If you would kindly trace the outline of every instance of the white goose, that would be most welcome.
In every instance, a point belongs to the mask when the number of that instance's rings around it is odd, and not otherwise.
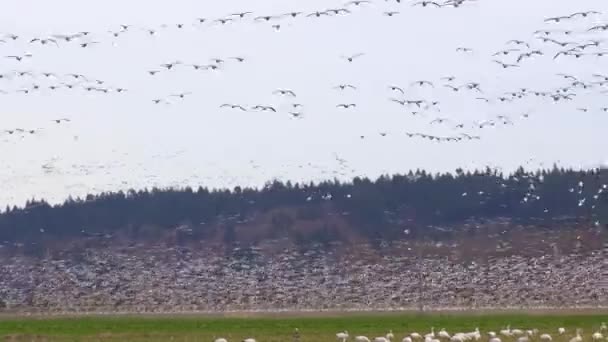
[[[345,331],[337,333],[336,335],[337,339],[343,342],[345,342],[348,338],[349,336],[348,331],[345,330]]]

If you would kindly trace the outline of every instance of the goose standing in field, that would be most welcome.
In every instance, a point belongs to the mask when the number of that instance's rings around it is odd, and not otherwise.
[[[336,336],[336,338],[342,342],[345,342],[348,338],[349,336],[348,331],[345,330],[345,331],[337,333]]]
[[[213,341],[215,342],[228,342],[227,339],[223,338],[218,338]]]
[[[411,337],[409,336],[407,336],[403,338],[402,341],[403,342],[413,342]]]
[[[243,342],[255,342],[257,341],[253,338],[247,338],[242,341]]]
[[[422,339],[422,337],[419,333],[415,332],[412,332],[410,335],[410,337],[414,340],[418,340]]]
[[[563,335],[566,331],[565,328],[561,327],[558,328],[558,333],[559,335]]]
[[[439,333],[438,334],[438,335],[440,338],[449,339],[451,338],[450,334],[444,329],[441,329]]]
[[[592,336],[592,340],[596,342],[604,339],[604,338],[601,332],[598,331],[598,332],[593,333]]]
[[[552,338],[550,334],[544,333],[545,334],[541,334],[540,337],[539,337],[542,342],[551,342],[552,340]]]
[[[388,330],[390,331],[386,334],[386,337],[390,342],[393,338],[394,340],[394,335],[392,331],[393,330]]]
[[[582,342],[583,340],[581,334],[581,330],[579,329],[577,329],[576,334],[576,336],[570,339],[569,342]]]
[[[371,342],[369,338],[365,336],[356,336],[354,339],[355,342]]]

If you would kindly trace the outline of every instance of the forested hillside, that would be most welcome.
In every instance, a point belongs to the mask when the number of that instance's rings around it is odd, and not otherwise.
[[[403,232],[405,226],[414,233],[424,232],[424,226],[447,225],[455,226],[471,219],[481,220],[505,217],[517,222],[542,225],[566,218],[600,226],[608,223],[608,170],[578,171],[555,168],[529,173],[521,169],[511,175],[504,175],[494,170],[449,173],[432,175],[420,170],[402,175],[387,176],[374,180],[358,178],[348,183],[330,181],[317,184],[297,184],[273,182],[261,189],[237,188],[229,190],[190,189],[155,189],[90,195],[83,199],[70,199],[61,205],[51,206],[45,202],[32,200],[23,208],[7,208],[0,216],[0,241],[9,242],[72,238],[84,236],[112,236],[117,234],[134,238],[166,233],[177,230],[186,232],[185,239],[204,239],[217,234],[219,229],[225,241],[235,240],[234,231],[237,226],[240,232],[256,225],[260,217],[267,216],[274,233],[279,235],[288,231],[294,238],[324,240],[331,239],[338,225],[366,238],[390,237]],[[303,230],[314,234],[302,235]]]

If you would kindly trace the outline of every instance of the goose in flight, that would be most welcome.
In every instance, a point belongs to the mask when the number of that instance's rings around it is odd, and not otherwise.
[[[183,64],[179,61],[175,61],[177,62],[174,62],[162,64],[160,66],[167,69],[167,70],[171,70],[173,68],[177,65]]]
[[[151,101],[155,104],[165,103],[166,104],[170,104],[170,102],[164,99],[154,99]]]
[[[423,100],[406,100],[406,102],[408,105],[412,105],[413,104],[417,106],[419,109],[421,106],[425,101]]]
[[[357,107],[356,106],[356,104],[352,103],[348,104],[339,104],[335,107],[340,108],[348,109],[352,107],[353,108]]]
[[[254,12],[246,11],[248,12],[243,12],[235,13],[231,14],[231,16],[235,16],[241,18],[241,19],[248,15],[252,14]]]
[[[541,38],[542,41],[546,43],[549,42],[558,45],[562,47],[565,47],[569,45],[577,45],[577,43],[573,42],[562,42],[549,38]]]
[[[13,55],[5,56],[5,58],[10,58],[14,59],[19,62],[20,62],[27,58],[31,58],[32,56],[32,54],[31,53],[27,53],[23,55]]]
[[[240,57],[236,56],[238,57],[228,57],[228,59],[231,59],[236,60],[236,61],[241,63],[245,61],[245,58],[244,57]]]
[[[338,15],[343,13],[344,14],[348,14],[352,13],[351,11],[345,8],[339,8],[335,9],[329,9],[325,11],[326,13],[331,14]]]
[[[233,19],[231,18],[220,18],[213,21],[219,23],[223,25],[224,25],[233,21]]]
[[[447,84],[445,85],[444,86],[444,87],[449,88],[453,91],[456,92],[458,92],[459,91],[461,87],[451,85]]]
[[[440,80],[444,80],[448,82],[451,82],[455,80],[457,78],[453,76],[447,76],[445,77],[440,78]]]
[[[299,112],[289,112],[290,116],[295,119],[299,119],[303,118],[303,113]]]
[[[353,85],[349,84],[341,84],[334,87],[334,89],[337,89],[344,90],[348,88],[355,90],[357,89],[357,87]]]
[[[402,93],[400,94],[405,94],[404,90],[400,87],[392,85],[388,87],[391,91],[396,91]]]
[[[357,6],[361,6],[363,4],[371,4],[371,1],[367,0],[352,0],[354,1],[350,1],[344,4],[346,6],[350,6],[352,5]]]
[[[384,14],[383,15],[390,17],[392,17],[401,13],[398,11],[386,11],[382,13]]]
[[[205,70],[208,68],[204,65],[196,64],[189,64],[189,66],[191,66],[196,70],[206,69]]]
[[[508,44],[512,44],[526,46],[528,48],[530,48],[530,45],[526,42],[521,40],[513,39],[515,40],[510,40],[506,43]]]
[[[56,40],[52,38],[34,38],[30,40],[30,44],[38,42],[42,45],[46,45],[50,43],[52,43],[56,45],[57,46],[59,46]]]
[[[256,21],[263,21],[267,22],[271,20],[276,18],[276,17],[271,15],[268,15],[264,16],[259,16],[253,19]]]
[[[223,104],[219,107],[221,108],[225,108],[227,107],[233,109],[240,109],[242,111],[247,111],[247,109],[240,105],[236,104]]]
[[[560,22],[572,18],[569,16],[559,16],[557,17],[551,17],[544,20],[544,22],[551,22],[560,23]]]
[[[406,106],[404,105],[408,104],[407,100],[401,100],[393,98],[390,98],[389,100],[396,103],[400,104],[402,106]]]
[[[71,120],[67,118],[61,118],[57,119],[51,120],[58,124],[62,123],[63,122],[70,122]]]
[[[331,15],[326,11],[315,11],[317,12],[313,12],[305,16],[308,17],[314,17],[318,18],[324,15]]]
[[[492,61],[502,66],[502,68],[506,69],[508,68],[519,67],[519,65],[515,64],[509,64],[496,60]]]
[[[9,33],[9,34],[4,35],[4,38],[7,38],[11,40],[15,41],[20,38],[18,37],[20,36],[13,34]]]
[[[519,49],[505,49],[507,50],[502,50],[497,52],[492,55],[494,56],[505,55],[509,55],[511,53],[522,51]]]
[[[565,79],[569,79],[575,81],[579,80],[575,77],[575,76],[567,74],[559,73],[556,75],[559,76]]]
[[[160,70],[148,70],[147,73],[152,76],[156,75],[156,74],[160,73]]]
[[[449,121],[449,119],[445,118],[438,118],[436,119],[431,121],[430,124],[432,124],[439,123],[439,124]]]
[[[423,7],[428,7],[426,6],[432,5],[438,8],[442,7],[442,5],[436,2],[432,1],[421,1],[413,4],[412,6],[419,6],[419,5]]]
[[[599,15],[603,14],[601,12],[593,11],[586,11],[584,12],[577,12],[570,15],[569,18],[575,18],[579,16],[585,18],[589,16],[590,15]]]
[[[255,105],[257,106],[252,107],[252,109],[257,110],[266,111],[277,112],[275,108],[271,106]]]
[[[89,42],[79,43],[79,46],[82,48],[86,48],[91,46],[95,44],[99,44],[101,43],[96,41],[93,41]]]
[[[274,91],[273,94],[277,94],[281,95],[286,96],[296,97],[296,93],[291,90],[287,89],[278,89]]]
[[[303,13],[304,12],[290,12],[282,15],[284,16],[288,16],[294,18],[295,18]]]
[[[434,84],[432,82],[424,80],[418,80],[420,81],[416,81],[411,84],[412,86],[416,85],[422,87],[426,85],[430,86],[430,87],[434,88]]]
[[[365,55],[365,53],[357,53],[357,54],[349,56],[341,56],[341,57],[349,62],[353,62],[356,59]]]
[[[181,93],[170,95],[173,97],[179,97],[181,99],[185,98],[187,95],[191,95],[193,93],[191,92],[183,92],[185,93]]]
[[[71,77],[78,80],[86,80],[84,81],[88,80],[85,76],[81,74],[77,74],[71,73],[72,74],[68,74],[65,76]]]
[[[603,24],[605,25],[597,25],[588,29],[587,31],[589,32],[596,31],[608,31],[608,24]]]
[[[473,52],[473,49],[465,47],[459,47],[455,50],[458,52],[469,53]]]

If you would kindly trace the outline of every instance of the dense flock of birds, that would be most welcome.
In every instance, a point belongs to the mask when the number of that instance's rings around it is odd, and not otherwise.
[[[594,342],[606,341],[605,333],[608,333],[608,327],[605,323],[601,323],[600,328],[588,336],[584,336],[582,329],[576,329],[573,337],[571,332],[561,326],[555,333],[542,333],[537,329],[513,329],[509,326],[497,332],[490,331],[483,335],[477,327],[474,331],[450,334],[446,329],[442,329],[437,333],[433,327],[429,333],[423,334],[416,332],[409,333],[400,341],[405,342],[459,342],[476,341],[501,342],[505,340],[521,342],[539,341],[544,342],[552,342],[554,338],[571,342],[581,342],[587,339]],[[350,340],[357,342],[392,342],[396,337],[391,329],[385,336],[372,338],[362,335],[351,336],[347,330],[336,333],[336,338],[338,342],[346,342]],[[294,342],[299,342],[302,337],[300,331],[296,328],[293,333],[293,338]],[[226,338],[214,338],[214,342],[229,342]],[[255,338],[246,338],[241,342],[256,342]]]
[[[115,85],[97,77],[76,72],[65,74],[47,70],[33,70],[38,55],[28,51],[17,53],[2,53],[15,47],[40,46],[50,49],[64,49],[70,47],[93,50],[100,45],[116,45],[119,39],[128,35],[151,39],[168,31],[174,33],[190,28],[203,30],[213,26],[242,25],[263,25],[278,32],[303,20],[332,20],[351,15],[358,11],[377,11],[388,20],[397,20],[407,5],[432,10],[457,10],[463,7],[480,5],[478,0],[416,1],[394,0],[356,0],[346,2],[340,8],[329,8],[306,12],[296,10],[284,13],[256,13],[249,11],[237,12],[214,18],[199,17],[187,22],[159,25],[155,27],[139,27],[126,23],[102,32],[87,31],[54,33],[48,35],[24,36],[16,32],[0,33],[0,57],[12,63],[12,69],[0,72],[0,96],[12,94],[26,97],[36,93],[70,92],[77,96],[88,93],[103,96],[129,96],[130,89],[120,85]],[[386,101],[406,114],[427,121],[429,129],[440,126],[451,133],[443,135],[403,129],[401,133],[384,131],[376,132],[380,138],[398,134],[408,138],[444,143],[482,140],[485,131],[502,127],[521,125],[534,114],[530,111],[494,115],[480,121],[466,121],[450,115],[438,95],[453,97],[494,109],[535,97],[548,105],[572,106],[573,111],[584,113],[608,113],[608,101],[605,107],[588,105],[584,99],[608,95],[608,72],[599,72],[582,75],[559,73],[554,76],[555,82],[541,89],[532,89],[523,85],[514,89],[493,90],[495,85],[482,84],[478,81],[462,80],[452,75],[446,75],[438,79],[413,79],[385,85]],[[539,29],[524,37],[517,37],[505,42],[502,49],[484,57],[486,63],[495,65],[497,72],[524,68],[530,60],[541,59],[546,63],[558,63],[565,58],[582,63],[592,62],[607,55],[604,39],[608,31],[608,23],[601,23],[603,13],[591,9],[547,18],[539,24]],[[295,120],[305,120],[307,105],[300,100],[298,89],[278,87],[272,92],[278,103],[217,103],[218,110],[269,115],[284,115]],[[150,78],[150,85],[162,73],[219,73],[239,65],[247,66],[250,57],[238,56],[225,56],[197,62],[182,60],[165,61],[141,71]],[[57,125],[68,125],[77,118],[60,116],[36,127],[0,127],[0,142],[12,139],[21,139],[36,135]],[[363,96],[358,85],[337,79],[332,89],[327,89],[328,94],[335,93],[335,110],[347,112],[358,111],[358,102],[340,101],[342,93],[354,93],[358,99]],[[150,99],[148,105],[170,105],[201,95],[195,90],[168,94]],[[370,55],[380,53],[373,50],[334,56],[346,65],[355,65]],[[477,51],[475,47],[461,46],[453,54],[472,55]],[[532,191],[523,201],[531,201],[536,198]],[[357,138],[364,140],[370,138],[370,134],[358,134]]]

